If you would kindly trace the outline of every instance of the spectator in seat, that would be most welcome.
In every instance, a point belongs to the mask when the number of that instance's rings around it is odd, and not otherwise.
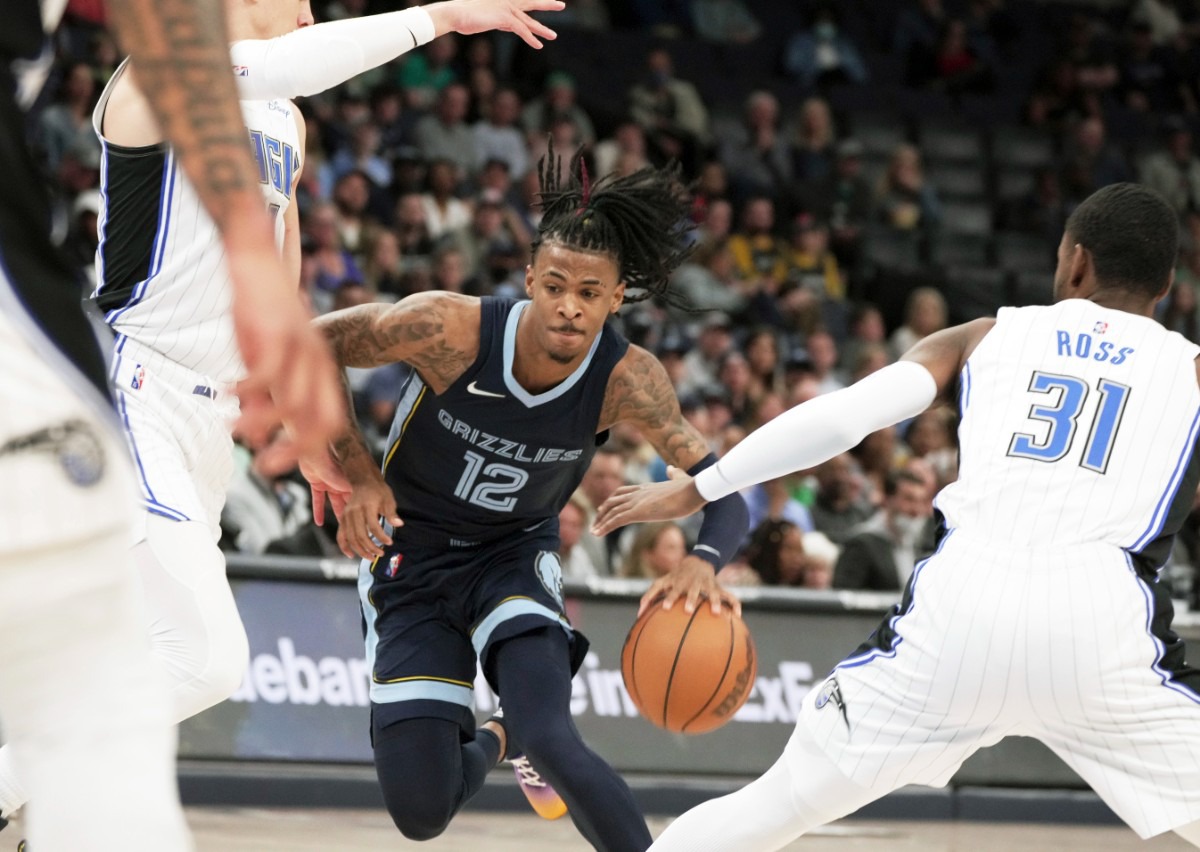
[[[872,516],[874,510],[864,498],[862,481],[853,458],[847,453],[843,453],[817,467],[814,474],[817,483],[815,497],[811,511],[815,527],[837,545],[842,545],[855,533],[858,527]]]
[[[758,195],[777,199],[792,180],[791,154],[780,128],[780,106],[777,98],[767,91],[759,90],[750,94],[745,102],[744,121],[739,127],[731,129],[719,143],[719,159],[725,164],[729,177],[731,191],[738,199]]]
[[[1166,147],[1147,156],[1143,162],[1140,172],[1141,182],[1160,193],[1182,218],[1188,211],[1200,211],[1200,160],[1195,155],[1192,135],[1185,121],[1175,116],[1165,121]]]
[[[634,578],[657,579],[669,573],[677,567],[687,553],[687,543],[683,531],[679,525],[673,522],[643,524],[638,527],[620,571],[620,576]]]
[[[936,227],[941,221],[941,206],[934,188],[925,180],[920,152],[914,145],[900,144],[893,153],[886,173],[876,195],[876,210],[879,219],[896,230],[905,231],[928,230]]]
[[[644,77],[634,84],[629,92],[630,116],[642,129],[655,159],[660,162],[675,160],[681,163],[686,173],[694,174],[699,163],[699,156],[709,142],[709,121],[706,108],[694,85],[675,76],[673,63],[669,52],[663,48],[655,48],[648,52]]]
[[[862,525],[847,540],[835,567],[833,586],[840,589],[898,591],[904,587],[913,572],[926,524],[932,513],[932,494],[923,478],[906,471],[901,471],[887,478],[884,508]]]
[[[808,182],[825,180],[832,174],[835,160],[836,134],[832,115],[828,102],[818,96],[806,99],[800,109],[796,138],[792,150],[794,176],[797,181]]]
[[[920,287],[913,290],[906,299],[904,324],[893,333],[889,341],[893,356],[900,358],[918,342],[927,336],[946,327],[948,320],[948,308],[945,299],[937,289],[932,287]]]
[[[869,78],[869,73],[858,48],[850,37],[840,30],[836,8],[830,3],[822,3],[811,15],[809,28],[798,31],[790,39],[785,49],[783,68],[805,88],[819,87],[825,89],[834,84],[841,83],[865,84]]]

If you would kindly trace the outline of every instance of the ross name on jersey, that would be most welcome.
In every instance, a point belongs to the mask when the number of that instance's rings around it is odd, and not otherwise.
[[[538,447],[531,452],[527,444],[505,439],[482,431],[451,415],[445,409],[440,409],[437,416],[439,423],[454,435],[460,437],[480,449],[501,457],[529,463],[571,462],[580,458],[582,449],[571,449]]]
[[[1112,365],[1119,365],[1126,361],[1136,350],[1132,347],[1120,347],[1108,341],[1096,342],[1092,334],[1084,333],[1072,334],[1063,330],[1056,330],[1057,354],[1060,356],[1094,360],[1100,362],[1107,362]]]

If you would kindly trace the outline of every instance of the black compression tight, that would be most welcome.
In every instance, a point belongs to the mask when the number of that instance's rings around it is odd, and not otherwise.
[[[652,839],[629,789],[613,769],[585,745],[570,716],[571,678],[567,637],[560,628],[551,627],[507,639],[492,650],[492,663],[504,710],[504,722],[514,750],[520,750],[562,796],[578,829],[595,848],[604,852],[645,852]],[[461,744],[459,725],[446,719],[422,718],[397,722],[380,731],[375,746],[375,764],[389,812],[400,831],[409,839],[424,840],[438,836],[461,807],[480,789],[485,775],[498,759],[498,741],[488,733],[479,733],[473,741]]]

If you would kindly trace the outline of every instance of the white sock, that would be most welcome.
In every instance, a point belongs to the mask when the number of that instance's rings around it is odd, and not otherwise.
[[[18,774],[15,766],[11,747],[7,745],[0,747],[0,816],[7,818],[24,805],[28,799],[28,794],[18,779]]]

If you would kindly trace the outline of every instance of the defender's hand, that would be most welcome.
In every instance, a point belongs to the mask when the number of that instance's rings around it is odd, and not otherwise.
[[[601,506],[590,530],[597,536],[603,536],[615,529],[628,524],[638,522],[671,520],[688,516],[703,507],[706,502],[694,486],[692,477],[672,465],[668,470],[669,481],[638,486],[621,486]]]
[[[353,492],[352,486],[327,448],[322,455],[301,459],[299,465],[301,473],[309,484],[312,497],[312,514],[314,523],[318,526],[323,526],[325,518],[325,502],[328,498],[340,526],[343,519],[345,508]]]
[[[397,515],[396,501],[391,489],[380,476],[375,480],[353,484],[350,496],[343,509],[338,532],[338,544],[344,554],[352,558],[356,556],[366,559],[376,559],[384,554],[384,547],[391,544],[392,540],[383,529],[381,519],[385,518],[395,528],[402,526],[403,522]]]
[[[243,410],[235,428],[253,446],[263,446],[280,425],[286,426],[288,442],[275,447],[277,457],[289,449],[293,460],[318,453],[336,437],[346,421],[344,393],[327,344],[310,322],[310,317],[297,298],[295,285],[286,283],[283,265],[269,243],[265,252],[258,246],[244,247],[227,241],[226,252],[235,289],[232,314],[237,340],[249,375],[237,388]]]
[[[532,47],[539,50],[543,45],[539,38],[552,41],[557,37],[555,32],[529,16],[529,12],[552,12],[564,9],[566,4],[560,0],[448,0],[448,2],[436,3],[425,7],[435,25],[435,31],[439,34],[453,30],[465,36],[495,30],[512,32]]]
[[[717,582],[712,566],[704,560],[694,556],[687,556],[674,571],[654,581],[641,600],[639,607],[639,616],[660,598],[663,609],[670,609],[679,599],[683,597],[685,612],[693,613],[702,596],[708,599],[714,614],[720,614],[722,605],[728,606],[737,615],[741,615],[741,602]]]

